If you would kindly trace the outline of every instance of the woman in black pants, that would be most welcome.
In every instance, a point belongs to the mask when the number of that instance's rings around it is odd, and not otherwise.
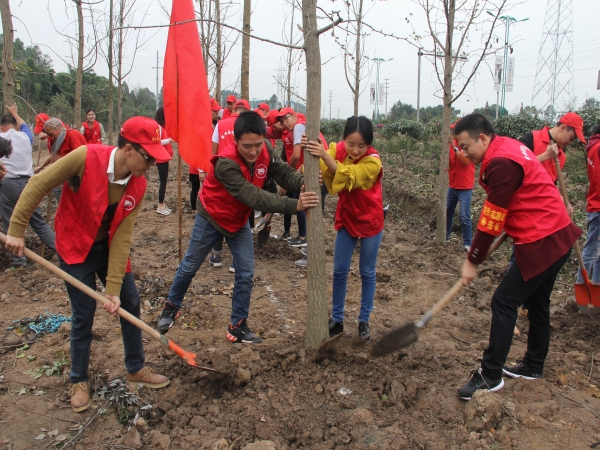
[[[159,185],[158,198],[159,204],[156,212],[163,215],[169,215],[172,211],[166,206],[164,202],[168,177],[169,167],[169,161],[161,161],[157,160],[156,165],[159,176]],[[161,135],[166,135],[165,129],[165,121],[164,108],[160,106],[156,113],[155,120],[163,129]],[[164,146],[172,154],[172,149],[170,144]]]

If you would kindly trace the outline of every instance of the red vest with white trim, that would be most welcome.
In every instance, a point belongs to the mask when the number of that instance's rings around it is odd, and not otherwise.
[[[252,174],[246,162],[240,154],[235,144],[231,144],[217,155],[211,156],[211,165],[199,194],[199,198],[204,208],[215,222],[224,229],[232,233],[239,231],[248,221],[252,208],[234,198],[216,178],[214,174],[215,166],[219,158],[226,158],[235,161],[240,167],[243,177],[261,190],[266,180],[270,163],[270,155],[264,143],[258,158],[254,164],[254,170]]]
[[[587,197],[587,212],[600,212],[600,141],[587,150],[587,161],[588,163],[587,168],[589,183],[589,187]]]
[[[550,143],[550,137],[549,132],[550,128],[547,126],[543,128],[544,129],[532,131],[534,147],[533,151],[535,156],[538,156],[546,151],[547,147]],[[549,159],[542,162],[542,164],[550,176],[553,182],[556,183],[557,177],[556,165],[554,159]],[[566,162],[566,155],[563,150],[559,147],[558,157],[561,170],[563,169]]]
[[[337,194],[339,198],[336,210],[335,222],[334,226],[336,230],[344,227],[351,236],[363,238],[375,236],[383,230],[384,225],[382,191],[382,184],[383,168],[377,176],[377,180],[371,188],[367,189],[356,188],[351,190],[344,189]],[[348,154],[345,147],[345,141],[337,143],[335,160],[348,164],[347,158]],[[364,155],[356,161],[352,161],[353,164],[360,164],[361,160],[368,156],[380,159],[379,153],[370,145]]]
[[[110,156],[114,146],[93,145],[87,145],[87,152],[84,171],[79,189],[75,193],[64,183],[63,192],[55,218],[56,242],[56,249],[61,258],[68,264],[76,264],[84,262],[94,242],[104,214],[108,206],[108,189],[109,183],[107,173]],[[146,189],[146,178],[132,175],[128,183],[124,194],[117,206],[109,231],[109,245],[116,230],[120,224],[143,199]],[[129,262],[126,270],[130,270]]]
[[[506,158],[517,163],[523,168],[524,174],[523,182],[513,195],[507,208],[508,210],[504,230],[513,239],[515,244],[525,244],[537,241],[567,226],[571,221],[561,196],[544,168],[526,146],[515,140],[505,137],[495,136],[488,147],[481,164],[479,183],[489,195],[489,186],[483,182],[485,178],[485,172],[488,165],[494,158]]]
[[[220,120],[218,123],[219,136],[219,140],[217,153],[219,154],[227,147],[235,143],[234,132],[234,125],[236,120],[239,115],[235,113],[228,118],[224,120]]]
[[[85,139],[88,144],[102,144],[101,137],[100,124],[96,121],[94,121],[92,127],[90,127],[88,122],[86,121],[81,124],[84,129],[84,135],[83,133]]]

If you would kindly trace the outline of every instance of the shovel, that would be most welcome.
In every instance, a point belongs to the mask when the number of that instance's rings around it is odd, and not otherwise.
[[[175,353],[185,361],[189,365],[208,372],[223,373],[215,369],[198,365],[195,359],[197,355],[195,353],[186,351],[160,333],[149,326],[141,320],[119,307],[117,314],[145,332]],[[26,257],[44,267],[53,273],[103,305],[110,302],[103,295],[89,287],[77,279],[62,270],[58,267],[26,248],[23,253]],[[6,236],[0,232],[0,240],[4,245],[6,242]]]
[[[397,350],[407,347],[418,340],[417,330],[424,328],[430,321],[442,311],[452,299],[456,296],[463,286],[462,279],[459,279],[440,301],[439,301],[416,322],[410,322],[392,331],[381,338],[371,350],[371,357],[383,357]],[[508,237],[504,231],[494,242],[487,253],[486,258],[498,248],[504,241]]]
[[[583,262],[580,246],[578,240],[574,244],[576,254],[583,278],[583,283],[576,283],[574,287],[576,302],[580,312],[583,314],[595,315],[600,314],[600,286],[592,285],[589,278]],[[561,193],[568,211],[570,204],[567,194],[565,182],[560,168],[560,164],[557,155],[554,159],[556,167]]]
[[[267,242],[270,236],[271,226],[271,221],[273,214],[268,212],[260,221],[258,226],[263,225],[262,229],[258,232],[257,239],[257,246],[260,247],[264,246]]]

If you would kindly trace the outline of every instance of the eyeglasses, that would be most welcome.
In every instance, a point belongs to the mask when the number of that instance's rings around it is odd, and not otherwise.
[[[156,158],[149,156],[143,154],[139,149],[132,145],[132,148],[138,152],[146,161],[148,164],[152,164],[156,162]]]

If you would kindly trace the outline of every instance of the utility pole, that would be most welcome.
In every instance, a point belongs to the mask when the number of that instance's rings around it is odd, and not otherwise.
[[[425,53],[419,48],[418,55],[418,71],[417,94],[417,121],[420,121],[420,88],[421,82],[420,84],[421,78],[421,56],[432,56],[436,57],[441,58],[445,57],[445,55],[441,53]],[[468,59],[464,56],[458,57],[460,56],[453,56],[452,59],[457,59],[466,61]]]
[[[153,69],[156,69],[156,110],[158,110],[159,106],[159,69],[163,69],[159,65],[159,53],[157,50],[156,57],[156,67],[153,67]]]
[[[389,79],[384,79],[385,81],[385,112],[387,118],[388,108],[388,87]]]
[[[332,90],[330,90],[329,93],[329,104],[330,108],[329,115],[329,119],[330,121],[332,117],[331,116],[332,97]]]
[[[379,81],[380,65],[381,63],[393,60],[393,58],[388,59],[378,58],[368,58],[376,63],[377,70],[376,74],[375,101],[375,119],[377,122],[379,115],[379,111],[380,91],[380,85]]]

